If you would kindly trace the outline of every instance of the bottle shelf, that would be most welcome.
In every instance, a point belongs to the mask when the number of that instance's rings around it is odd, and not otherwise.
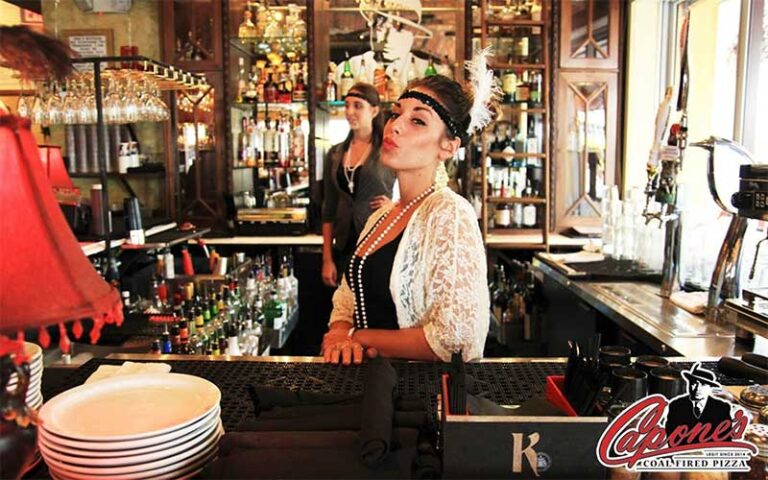
[[[277,165],[261,166],[255,166],[237,165],[231,168],[234,170],[253,170],[257,169],[266,170],[276,170],[280,169],[285,170],[302,170],[308,167],[305,165],[301,165],[281,166]]]
[[[538,197],[489,197],[487,198],[487,202],[496,204],[500,203],[513,204],[532,204],[543,205],[547,203],[546,199]]]
[[[495,152],[486,154],[492,159],[502,159],[525,158],[546,158],[547,155],[543,153],[512,153]]]
[[[543,115],[547,114],[547,109],[539,107],[522,109],[518,104],[512,103],[500,103],[499,106],[501,108],[506,112],[515,113],[528,112],[526,113],[537,115]],[[509,120],[498,120],[494,123],[509,122]]]
[[[509,69],[516,70],[543,70],[547,68],[545,64],[531,64],[509,63],[490,63],[490,68],[494,70],[505,70]]]
[[[307,42],[306,38],[299,40],[289,37],[238,37],[230,39],[230,46],[245,55],[252,57],[266,55],[271,49],[271,45],[277,42],[281,45],[281,50],[286,51],[297,50],[306,51]]]
[[[530,27],[534,26],[543,27],[545,22],[542,20],[521,19],[505,20],[496,20],[490,19],[485,22],[488,27]]]
[[[275,110],[281,111],[284,110],[295,112],[301,111],[302,109],[306,109],[308,105],[308,101],[293,101],[291,102],[233,102],[230,104],[232,108],[245,111],[252,111],[256,109],[264,111]]]

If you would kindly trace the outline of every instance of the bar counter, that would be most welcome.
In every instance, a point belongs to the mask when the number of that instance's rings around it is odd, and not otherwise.
[[[631,281],[615,281],[611,282],[570,279],[550,261],[541,256],[535,256],[533,265],[548,280],[564,288],[595,310],[610,319],[618,326],[648,346],[658,354],[666,356],[683,356],[687,358],[733,356],[749,352],[749,348],[737,342],[734,328],[730,325],[715,324],[706,320],[703,316],[693,315],[659,295],[659,286],[651,283]]]
[[[442,458],[443,478],[498,478],[501,471],[509,478],[511,461],[510,432],[534,432],[542,438],[537,448],[551,454],[553,469],[543,477],[570,478],[578,470],[590,478],[605,478],[602,468],[593,457],[594,447],[607,419],[599,416],[569,417],[557,411],[544,399],[548,376],[562,375],[565,368],[565,358],[495,358],[466,363],[467,392],[495,403],[495,410],[468,416],[451,414],[446,402],[438,406],[443,374],[449,372],[450,364],[434,362],[392,361],[390,366],[396,373],[396,397],[421,404],[429,430],[435,429],[443,448],[431,453]],[[257,390],[286,389],[311,395],[326,394],[337,396],[366,396],[372,378],[379,379],[381,370],[368,361],[361,365],[343,366],[326,364],[321,357],[276,356],[267,357],[160,355],[120,353],[93,359],[77,368],[46,368],[43,377],[43,395],[47,401],[59,393],[80,385],[102,365],[121,365],[124,361],[141,362],[162,362],[171,365],[171,372],[198,376],[215,384],[221,392],[220,416],[225,432],[234,432],[230,439],[254,434],[268,439],[270,430],[258,430],[253,422],[270,421],[257,418],[257,411],[264,406],[252,395],[254,386]],[[677,368],[690,369],[694,359],[669,358]],[[718,374],[718,379],[725,387],[744,383]],[[46,464],[39,464],[32,473],[36,478],[48,475]],[[697,358],[708,368],[717,371],[716,358]],[[294,430],[275,430],[283,439],[292,432],[303,432],[301,427]],[[375,469],[363,476],[381,477]],[[326,478],[318,469],[313,478]],[[290,465],[281,464],[276,467],[290,469]],[[531,478],[524,473],[514,478]]]

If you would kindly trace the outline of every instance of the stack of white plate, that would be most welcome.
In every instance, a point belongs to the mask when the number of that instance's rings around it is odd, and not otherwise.
[[[24,342],[24,352],[27,356],[30,369],[30,376],[29,385],[26,394],[26,402],[27,406],[34,409],[39,409],[43,402],[41,390],[41,384],[43,369],[43,360],[42,349],[34,343]],[[5,390],[12,391],[17,388],[18,379],[15,373],[11,375],[8,385]]]
[[[68,390],[48,401],[39,412],[42,423],[38,431],[39,448],[53,478],[62,480],[92,478],[127,479],[156,479],[187,478],[198,474],[218,453],[218,441],[223,432],[220,417],[220,391],[215,385],[204,379],[189,375],[170,373],[157,373],[114,377]]]

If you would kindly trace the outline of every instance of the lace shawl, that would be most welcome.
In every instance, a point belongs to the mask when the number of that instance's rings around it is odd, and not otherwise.
[[[428,343],[437,356],[444,361],[449,361],[452,353],[461,350],[465,361],[482,357],[485,339],[488,332],[490,303],[487,282],[486,256],[474,209],[464,198],[445,188],[432,194],[417,208],[405,229],[395,257],[390,280],[390,290],[396,307],[399,327],[406,328],[422,326]],[[355,297],[344,278],[334,295],[330,322],[345,321],[353,323]],[[361,234],[362,238],[387,209],[380,209],[372,214]]]

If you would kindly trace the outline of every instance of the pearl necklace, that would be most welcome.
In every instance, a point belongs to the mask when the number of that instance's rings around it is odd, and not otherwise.
[[[354,261],[349,261],[348,274],[349,286],[354,292],[356,284],[359,292],[360,302],[355,302],[355,323],[357,328],[368,328],[362,277],[363,268],[367,258],[376,248],[397,223],[398,223],[411,208],[425,198],[435,190],[435,186],[433,185],[410,201],[379,234],[370,244],[360,257],[356,273],[354,270]],[[378,220],[365,236],[359,245],[363,245],[377,229],[389,216],[393,209],[391,209]]]

